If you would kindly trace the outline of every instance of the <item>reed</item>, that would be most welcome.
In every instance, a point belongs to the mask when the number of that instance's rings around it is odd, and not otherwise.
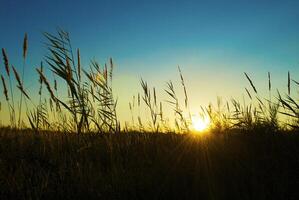
[[[20,91],[21,92],[21,96],[24,95],[26,95],[24,96],[28,99],[30,99],[29,95],[28,95],[23,86],[23,84],[22,80],[21,80],[19,75],[17,71],[14,67],[13,65],[12,67],[13,71],[18,84],[17,87]],[[20,106],[19,115],[19,124],[18,126],[20,127],[21,112],[22,114],[21,109],[21,108]]]
[[[9,63],[7,54],[5,49],[3,47],[2,50],[2,54],[5,68],[8,78],[10,75]]]
[[[108,81],[108,67],[105,63],[103,70],[97,62],[91,62],[90,71],[88,72],[82,69],[81,63],[80,50],[77,48],[77,62],[75,62],[70,38],[68,33],[59,29],[57,36],[48,33],[44,33],[49,43],[48,47],[49,53],[46,57],[46,61],[54,73],[63,80],[64,80],[67,86],[67,91],[69,91],[70,100],[66,102],[62,99],[56,98],[59,103],[69,112],[73,119],[71,124],[76,125],[76,131],[79,135],[81,132],[90,131],[91,127],[96,127],[99,132],[108,131],[114,132],[119,129],[119,125],[116,114],[116,102],[113,97],[111,84],[112,80],[112,72],[113,66],[112,59],[110,59],[110,81]],[[81,70],[86,76],[87,77],[82,77]]]
[[[299,102],[297,101],[296,101],[295,97],[291,96],[291,78],[289,70],[288,73],[288,78],[287,82],[288,88],[288,92],[284,98],[283,99],[278,90],[278,97],[279,101],[282,105],[283,109],[283,111],[280,111],[280,113],[290,118],[292,120],[286,124],[288,125],[288,126],[294,129],[298,130],[299,128]],[[297,81],[293,80],[294,84],[295,83],[298,87],[299,85]]]
[[[13,115],[12,115],[13,113],[11,111],[11,105],[10,105],[8,92],[6,84],[5,79],[2,74],[1,77],[3,88],[3,93],[5,97],[7,104],[8,109],[10,117],[10,121],[12,125],[13,123]]]
[[[77,49],[77,68],[78,74],[79,82],[81,82],[81,64],[80,51],[81,50]]]
[[[37,106],[33,105],[33,111],[27,113],[27,117],[31,126],[35,129],[58,126],[60,130],[80,133],[92,131],[101,133],[108,132],[116,133],[120,127],[116,112],[117,101],[113,95],[112,85],[114,64],[111,57],[102,65],[93,60],[89,66],[89,70],[82,66],[80,48],[76,49],[74,57],[70,38],[68,33],[62,30],[58,30],[57,34],[43,33],[48,42],[47,47],[48,53],[45,57],[45,61],[53,74],[53,88],[50,84],[50,80],[45,76],[43,63],[36,70],[38,74],[40,87],[38,92],[39,102]],[[280,125],[286,124],[291,128],[298,128],[298,103],[291,89],[291,82],[298,86],[298,81],[291,79],[291,75],[288,71],[287,84],[287,93],[285,97],[277,93],[278,97],[272,98],[272,83],[270,71],[267,75],[269,95],[267,99],[259,93],[250,76],[245,72],[245,76],[251,88],[245,87],[245,91],[248,97],[244,97],[242,104],[238,99],[233,99],[225,104],[218,97],[216,107],[210,105],[203,107],[200,114],[209,116],[212,122],[211,129],[224,131],[231,128],[252,129],[259,127],[267,127],[274,130],[278,129]],[[188,133],[192,124],[186,83],[181,69],[178,65],[179,81],[183,94],[184,99],[180,100],[174,85],[172,81],[167,82],[165,91],[168,97],[166,101],[174,111],[174,126],[170,124],[169,116],[164,113],[164,104],[158,100],[159,93],[156,87],[149,87],[146,81],[141,80],[142,95],[138,94],[133,96],[132,102],[128,102],[131,115],[131,125],[127,122],[124,129],[131,130],[138,129],[139,131],[166,132],[174,131],[180,133]],[[2,54],[7,78],[10,84],[8,89],[5,81],[5,77],[1,75],[4,96],[8,103],[12,127],[21,127],[22,113],[22,99],[24,94],[27,112],[28,110],[26,100],[32,101],[24,85],[24,72],[28,50],[28,37],[26,33],[23,42],[23,73],[20,75],[15,67],[10,65],[6,51],[2,47]],[[20,91],[20,103],[18,107],[18,124],[15,120],[15,114],[12,79],[10,69],[14,74],[15,84]],[[143,102],[150,113],[149,127],[140,116]],[[278,115],[287,116],[292,120],[289,122],[279,122]],[[43,86],[45,86],[50,98],[42,94]],[[61,79],[62,87],[58,88],[57,83],[57,78]],[[64,98],[58,94],[68,94],[68,98]],[[136,119],[133,117],[137,113]]]
[[[3,92],[7,102],[8,100],[9,102],[8,92],[4,77],[3,76],[2,74],[1,76],[3,87]]]
[[[175,118],[174,120],[175,126],[178,132],[180,133],[189,132],[190,128],[189,127],[190,123],[184,116],[183,109],[181,109],[179,102],[179,100],[175,91],[172,81],[168,81],[170,82],[167,82],[167,87],[164,91],[167,93],[170,98],[171,99],[165,101],[170,104],[170,105],[173,109]]]
[[[44,84],[45,82],[45,84],[50,95],[52,100],[55,101],[56,101],[56,98],[52,89],[50,85],[50,84],[47,79],[44,75],[42,70],[37,68],[36,69],[36,70],[38,73],[40,77],[40,79]]]
[[[6,51],[3,47],[2,50],[2,52],[3,60],[5,68],[9,81],[9,86],[11,98],[12,103],[10,112],[11,112],[11,124],[14,128],[16,126],[16,122],[15,105],[14,100],[13,87],[10,74],[9,61]]]
[[[252,81],[248,75],[246,75],[248,74],[244,72],[244,73],[252,88],[257,95],[257,91]]]
[[[19,83],[19,86],[18,86],[21,92],[19,108],[19,112],[18,127],[20,127],[21,123],[22,113],[23,97],[24,94],[29,100],[29,97],[24,90],[23,86],[24,84],[25,67],[26,63],[26,59],[28,47],[28,39],[27,34],[26,32],[24,37],[23,44],[23,59],[22,76],[22,82]]]
[[[147,82],[142,79],[141,79],[140,83],[144,94],[142,98],[143,100],[150,112],[151,122],[150,127],[153,132],[158,132],[159,130],[159,124],[157,118],[158,115],[157,112],[156,94],[154,87],[153,90],[154,95],[152,98],[151,94],[150,89],[147,83]],[[152,99],[153,97],[153,101]]]

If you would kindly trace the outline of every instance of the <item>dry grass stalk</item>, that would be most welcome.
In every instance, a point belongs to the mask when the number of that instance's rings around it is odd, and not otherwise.
[[[15,126],[15,110],[14,97],[13,93],[11,77],[10,78],[10,73],[9,62],[7,54],[4,48],[2,48],[2,52],[3,58],[4,63],[6,72],[9,78],[9,83],[12,103],[12,112],[11,116],[12,126]]]
[[[23,95],[25,95],[29,100],[29,97],[24,90],[24,86],[23,88],[24,82],[24,76],[25,64],[26,54],[27,56],[28,42],[27,34],[26,32],[24,37],[23,44],[23,60],[22,77],[22,82],[19,84],[18,88],[20,89],[21,93],[19,108],[19,121],[18,125],[20,126],[21,121],[22,109]],[[18,74],[16,70],[14,70],[15,77]]]
[[[25,33],[23,44],[23,59],[27,59],[26,58],[28,46],[28,40],[27,33]]]
[[[291,92],[290,83],[290,72],[288,70],[288,94],[289,96]]]
[[[37,68],[36,69],[40,77],[45,84],[49,93],[50,93],[50,95],[54,102],[56,102],[56,98],[54,94],[48,81],[41,70]]]
[[[66,65],[67,79],[68,82],[71,82],[72,78],[72,71],[69,59],[70,58],[66,57]]]
[[[39,76],[39,80],[40,86],[39,93],[38,93],[40,96],[40,102],[41,104],[41,100],[42,90],[43,81],[41,77],[41,76]],[[43,72],[43,64],[41,61],[41,63],[40,70],[42,74]]]
[[[157,103],[157,100],[155,87],[153,88],[154,100],[154,104],[156,107]]]
[[[103,74],[106,84],[107,83],[108,73],[107,64],[105,63]]]
[[[256,94],[257,94],[257,91],[252,81],[247,74],[248,73],[244,73],[250,84]]]
[[[246,87],[245,88],[245,89],[250,99],[252,100],[252,97],[250,93]]]
[[[109,74],[110,78],[110,81],[112,81],[112,78],[114,66],[112,58],[109,59],[110,63],[110,70]]]
[[[20,89],[21,93],[25,95],[26,97],[26,98],[30,99],[28,94],[26,93],[21,80],[19,75],[17,71],[14,67],[13,65],[12,67],[13,71],[18,84],[17,88],[18,87]],[[20,111],[21,113],[21,110]]]
[[[188,97],[185,83],[182,73],[182,72],[179,66],[178,67],[179,73],[180,75],[181,83],[183,87],[185,99],[184,101],[185,103],[185,108],[188,108]]]
[[[10,72],[9,65],[8,57],[4,48],[2,48],[3,62],[4,60],[5,69],[8,76],[10,76]]]
[[[78,69],[77,68],[78,72],[79,81],[81,81],[81,62],[80,55],[80,51],[81,50],[77,49],[77,60],[78,58],[77,62],[78,61],[77,65]]]
[[[43,72],[43,63],[41,61],[41,63],[40,70],[42,74]],[[39,83],[42,84],[43,82],[43,78],[42,80],[41,76],[39,76]]]
[[[55,78],[54,83],[54,89],[57,93],[57,80]]]
[[[160,108],[159,106],[160,112],[160,118],[162,122],[163,120],[163,113],[162,102],[160,102]]]
[[[13,71],[16,79],[19,86],[22,86],[22,83],[19,75],[17,71],[14,67],[13,65],[12,67]]]
[[[7,102],[8,100],[9,102],[8,91],[6,85],[5,80],[2,74],[1,76],[3,87],[3,92]]]

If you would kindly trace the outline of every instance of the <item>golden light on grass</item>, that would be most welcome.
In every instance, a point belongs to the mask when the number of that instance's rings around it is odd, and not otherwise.
[[[192,126],[194,130],[198,132],[202,132],[208,129],[210,125],[210,121],[211,122],[209,117],[205,115],[193,115],[192,118]]]

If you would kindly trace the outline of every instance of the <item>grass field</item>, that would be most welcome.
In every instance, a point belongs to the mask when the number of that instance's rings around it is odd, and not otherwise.
[[[7,199],[147,199],[298,199],[299,171],[299,132],[273,132],[265,130],[248,131],[232,130],[226,134],[212,133],[204,135],[184,134],[142,133],[94,134],[84,134],[80,135],[60,132],[35,132],[28,130],[21,131],[2,128],[0,132],[0,199]]]
[[[38,92],[29,93],[24,81],[28,42],[25,34],[23,46],[23,69],[21,74],[10,64],[6,50],[2,47],[2,52],[5,74],[1,74],[4,102],[7,106],[4,113],[0,108],[1,116],[9,118],[8,126],[0,126],[0,199],[299,199],[299,104],[297,96],[299,82],[293,79],[289,72],[287,79],[287,94],[273,91],[270,71],[268,75],[268,94],[261,94],[248,74],[244,73],[251,88],[246,88],[246,102],[232,98],[230,102],[222,102],[219,97],[216,106],[201,107],[198,118],[193,119],[190,112],[187,88],[181,69],[178,67],[182,96],[178,95],[172,81],[167,82],[165,90],[168,100],[158,101],[156,87],[151,87],[141,78],[141,92],[133,96],[133,101],[129,103],[128,118],[133,117],[130,123],[119,122],[117,111],[117,102],[112,89],[112,81],[114,64],[111,58],[107,64],[101,65],[93,60],[88,68],[82,66],[79,48],[73,51],[68,32],[59,29],[56,35],[45,33],[48,53],[45,57],[44,61],[53,74],[53,79],[46,77],[43,62],[37,69]],[[148,118],[142,119],[139,113],[148,113]],[[167,114],[164,109],[165,104],[171,109]],[[57,86],[58,78],[61,85]]]

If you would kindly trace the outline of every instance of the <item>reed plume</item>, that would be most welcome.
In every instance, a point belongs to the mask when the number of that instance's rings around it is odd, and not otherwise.
[[[41,76],[39,76],[40,90],[39,88],[40,102],[41,104],[41,98],[42,90],[43,78],[42,80]],[[43,73],[43,64],[41,61],[40,71]]]
[[[79,82],[81,81],[81,62],[80,55],[80,51],[81,50],[77,49],[77,63],[78,61],[77,66],[78,70],[77,68],[78,72]]]
[[[10,75],[9,63],[7,54],[4,48],[2,48],[2,54],[5,67],[6,72],[9,77]]]
[[[185,103],[185,108],[188,108],[188,97],[185,83],[182,73],[182,72],[179,66],[178,67],[179,73],[180,75],[181,83],[183,87],[185,99],[184,101]]]
[[[21,80],[18,73],[13,65],[12,64],[12,68],[16,79],[18,84],[18,86],[22,86]]]
[[[29,97],[24,90],[23,84],[24,85],[25,63],[28,47],[28,39],[27,34],[26,32],[24,37],[23,44],[23,59],[22,76],[22,83],[20,80],[19,84],[18,88],[19,88],[21,92],[19,108],[19,114],[18,125],[20,126],[22,111],[23,95],[25,95],[29,100]],[[17,71],[15,70],[14,69],[15,76],[18,75]]]
[[[28,94],[26,93],[21,80],[19,75],[17,71],[14,67],[13,65],[12,67],[13,71],[18,84],[17,88],[19,88],[21,92],[21,96],[22,94],[24,95],[28,98],[26,99],[30,99]],[[19,115],[19,124],[20,122],[21,110],[19,110],[20,114]]]
[[[14,124],[14,113],[15,112],[11,111],[11,106],[9,100],[8,91],[6,85],[5,80],[2,74],[1,76],[3,87],[3,92],[7,102],[9,114],[10,114],[10,119],[12,124]]]
[[[245,89],[250,99],[252,100],[252,97],[250,93],[246,87],[245,88]]]
[[[107,65],[106,63],[105,63],[103,74],[104,78],[106,82],[107,85],[108,72]]]
[[[55,78],[54,83],[54,89],[57,93],[57,80]]]
[[[70,64],[69,58],[67,56],[66,58],[66,65],[67,79],[68,82],[71,82],[72,78],[72,70]]]
[[[53,90],[52,90],[50,85],[48,81],[41,70],[37,68],[36,69],[41,79],[45,84],[49,93],[50,93],[50,95],[53,101],[56,102],[56,98],[53,92]]]
[[[28,39],[27,34],[26,32],[24,37],[23,44],[23,59],[26,59],[28,44]]]
[[[248,74],[244,72],[244,73],[250,84],[256,94],[257,94],[257,91],[252,81],[248,75],[246,75]]]
[[[8,100],[9,102],[8,91],[6,85],[5,80],[2,74],[1,76],[3,87],[3,92],[7,102]]]
[[[2,49],[3,60],[4,62],[5,68],[7,75],[9,78],[9,84],[11,93],[12,105],[12,125],[15,126],[15,108],[13,92],[11,79],[10,75],[9,60],[5,49],[3,47]]]
[[[110,80],[112,83],[112,78],[114,66],[112,58],[110,58],[109,62],[110,60],[110,73],[109,71]]]

